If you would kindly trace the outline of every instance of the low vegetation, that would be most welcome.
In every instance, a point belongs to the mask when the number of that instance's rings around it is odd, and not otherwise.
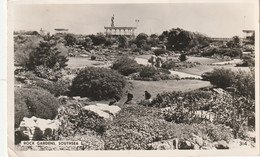
[[[121,96],[123,88],[126,86],[126,81],[124,77],[117,72],[116,71],[104,68],[89,67],[81,70],[74,79],[73,78],[71,89],[70,87],[71,93],[69,94],[76,96],[89,97],[93,99],[98,100],[106,99],[115,97],[117,95]]]
[[[50,128],[43,131],[36,127],[32,140],[67,140],[72,141],[77,140],[82,141],[82,146],[78,148],[71,148],[66,146],[58,148],[48,147],[29,147],[33,150],[131,150],[174,149],[159,145],[165,142],[172,143],[176,138],[179,142],[178,149],[227,149],[234,139],[244,139],[249,143],[255,143],[255,137],[249,137],[248,131],[255,131],[255,67],[254,54],[245,55],[241,52],[242,47],[240,38],[236,36],[226,43],[213,41],[205,35],[177,28],[173,28],[160,34],[150,34],[140,33],[134,38],[123,36],[116,37],[100,33],[89,35],[63,34],[41,35],[35,31],[23,32],[14,32],[15,88],[15,120],[16,138],[15,144],[20,148],[21,139],[29,140],[29,136],[23,134],[19,127],[23,118],[34,116],[38,118],[55,120],[59,121],[59,128],[53,133]],[[191,70],[207,72],[202,75],[203,80],[189,80],[174,74],[175,72],[181,75],[185,70],[192,74]],[[219,65],[226,68],[216,68],[212,71],[213,67],[212,62],[242,58],[243,62],[236,65]],[[81,56],[82,62],[92,63],[83,67],[79,66],[67,66],[69,57]],[[84,108],[85,105],[92,105],[97,108],[108,107],[100,112]],[[241,66],[246,67],[251,70],[240,70],[228,69],[224,66],[232,67]],[[144,65],[138,64],[134,57],[144,59]],[[115,108],[115,113],[107,112],[109,107]],[[143,96],[145,89],[148,94]],[[255,41],[250,39],[251,44]]]
[[[58,112],[59,102],[52,94],[47,91],[40,88],[22,88],[15,91],[15,125],[17,128],[24,117],[30,117],[34,116],[39,118],[50,119],[54,119]]]

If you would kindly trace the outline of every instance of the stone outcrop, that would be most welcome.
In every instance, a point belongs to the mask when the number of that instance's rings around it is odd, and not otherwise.
[[[60,124],[59,120],[54,120],[37,118],[37,117],[34,116],[30,118],[24,117],[21,123],[20,124],[19,129],[18,127],[17,131],[21,132],[16,134],[23,134],[23,136],[25,136],[29,137],[29,140],[33,140],[35,138],[43,138],[44,135],[51,135],[56,131],[54,130],[58,130]],[[43,136],[41,137],[36,137],[36,132],[39,136]],[[40,133],[41,135],[38,134]]]
[[[96,113],[101,117],[105,118],[106,119],[113,119],[113,118],[121,109],[120,107],[113,105],[110,106],[106,104],[101,103],[97,103],[94,105],[88,105],[83,107],[84,110],[88,110],[92,111]]]

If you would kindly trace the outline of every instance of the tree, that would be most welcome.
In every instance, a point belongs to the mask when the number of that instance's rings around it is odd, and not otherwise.
[[[72,34],[66,34],[66,36],[64,38],[66,42],[66,45],[69,46],[74,46],[72,45],[76,44],[77,40],[75,36]]]
[[[158,37],[160,41],[165,41],[166,40],[169,33],[168,31],[165,31]]]
[[[119,47],[126,48],[128,45],[128,41],[126,37],[124,36],[119,36],[118,39],[119,43]]]
[[[91,35],[89,36],[91,39],[93,43],[93,45],[100,45],[105,43],[106,41],[106,39],[104,35],[105,34],[99,33],[96,35]]]
[[[182,30],[184,29],[176,28],[178,29],[173,29],[168,33],[167,42],[167,46],[169,49],[178,50],[178,51],[183,50],[189,48],[189,45],[192,39],[194,39],[194,33],[188,31]]]
[[[158,35],[154,34],[150,35],[150,36],[148,40],[149,45],[151,45],[153,47],[157,46],[159,42],[159,40]]]
[[[240,48],[241,46],[241,41],[239,37],[237,36],[233,36],[231,41],[227,42],[227,44],[226,45],[230,48]]]
[[[43,66],[47,68],[58,70],[63,68],[67,66],[67,60],[68,62],[67,56],[61,54],[61,53],[56,46],[56,44],[57,44],[55,40],[53,40],[54,36],[49,36],[44,37],[44,41],[41,41],[36,49],[29,54],[29,60],[26,66],[29,70],[34,70],[39,66]]]
[[[148,35],[144,33],[140,33],[140,35],[139,33],[135,40],[135,42],[138,48],[142,48],[143,46],[147,44],[148,36]]]

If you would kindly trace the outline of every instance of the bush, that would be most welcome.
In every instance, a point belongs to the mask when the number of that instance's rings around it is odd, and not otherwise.
[[[163,49],[157,49],[153,51],[155,52],[153,53],[157,56],[161,56],[160,55],[168,53],[167,52],[167,50]]]
[[[58,118],[60,121],[64,121],[63,125],[60,126],[58,132],[63,136],[75,135],[75,134],[79,133],[83,134],[89,131],[94,131],[99,134],[103,134],[106,130],[106,120],[102,117],[101,117],[96,113],[95,112],[83,109],[81,105],[77,104],[69,104],[59,109]]]
[[[232,128],[232,132],[235,138],[237,138],[245,125],[246,119],[254,119],[255,107],[255,103],[253,99],[248,97],[240,96],[218,89],[222,93],[210,91],[195,91],[183,93],[181,92],[167,92],[157,95],[155,99],[151,102],[150,106],[161,107],[159,108],[170,107],[163,110],[162,115],[165,120],[170,122],[179,123],[192,124],[197,123],[201,124],[203,122],[225,125]]]
[[[91,56],[91,60],[96,60],[97,57],[93,55]]]
[[[53,36],[48,36],[43,39],[45,40],[40,42],[38,47],[36,47],[36,49],[29,54],[29,60],[26,66],[29,70],[34,70],[38,67],[41,66],[54,70],[59,70],[67,66],[67,64],[66,64],[68,60],[66,55],[63,55],[61,51],[59,51],[57,47],[57,43]]]
[[[36,80],[35,83],[37,86],[49,91],[52,94],[57,97],[63,95],[67,95],[69,91],[69,87],[71,82],[70,81],[70,80],[59,79],[58,81],[52,81],[40,80]]]
[[[171,69],[175,68],[175,66],[176,66],[174,61],[165,61],[167,62],[163,62],[162,67],[162,68],[170,70],[168,69]]]
[[[58,107],[60,106],[59,101],[52,95],[48,92],[42,89],[38,88],[22,88],[15,91],[15,125],[16,127],[20,125],[21,120],[25,117],[29,117],[34,116],[39,118],[50,119],[54,119],[57,114]]]
[[[228,129],[222,129],[222,131],[219,131],[223,127],[219,125],[195,124],[188,125],[184,124],[177,124],[164,121],[159,115],[158,109],[152,107],[148,108],[143,106],[133,105],[125,105],[122,109],[116,118],[112,121],[107,130],[103,136],[103,140],[105,141],[105,150],[143,150],[152,149],[150,144],[157,141],[167,140],[177,138],[181,141],[186,141],[195,142],[191,140],[194,134],[200,137],[204,140],[208,140],[210,142],[217,140],[229,140],[232,135]],[[209,132],[214,129],[218,131],[212,132],[208,137]]]
[[[126,84],[126,80],[117,72],[116,71],[104,68],[88,67],[86,68],[81,70],[77,76],[73,79],[71,89],[71,95],[77,96],[88,97],[97,100],[112,98],[116,95],[121,95],[122,91]]]
[[[235,79],[233,83],[232,82],[232,87],[234,87],[239,95],[240,95],[252,98],[254,99],[255,97],[255,74],[254,69],[252,69],[248,72],[247,72],[240,70],[236,73]]]
[[[214,69],[212,73],[208,76],[208,78],[211,84],[216,86],[217,87],[222,88],[231,87],[232,84],[235,80],[235,75],[237,74],[230,69],[226,69],[222,68],[220,69]]]
[[[128,58],[127,56],[125,56],[118,58],[114,63],[113,62],[112,69],[116,70],[123,75],[127,76],[133,73],[139,72],[141,69],[141,65],[140,65],[133,59]]]
[[[237,66],[248,67],[255,66],[255,61],[254,57],[253,57],[249,55],[245,56],[243,56],[243,63],[241,64],[237,64]]]
[[[192,105],[192,103],[196,104],[196,102],[201,101],[202,101],[205,99],[209,99],[211,95],[211,93],[207,91],[203,91],[195,90],[197,91],[183,92],[177,91],[169,92],[165,92],[161,93],[156,96],[151,103],[152,106],[161,108],[175,106],[173,105],[179,104],[183,104],[184,107]],[[198,109],[201,106],[197,106]]]
[[[187,58],[185,54],[181,54],[179,57],[179,59],[182,63],[183,62],[187,60]]]
[[[236,72],[234,72],[230,69],[226,69],[223,68],[219,69],[214,69],[213,72],[207,73],[202,75],[204,79],[205,80],[209,80],[211,83],[212,84],[219,88],[234,87],[235,89],[237,94],[250,97],[254,99],[255,97],[255,81],[254,77],[255,77],[254,71],[252,68],[249,72],[240,70]]]
[[[146,78],[144,77],[150,78],[154,76],[157,72],[155,68],[151,66],[145,66],[145,68],[144,66],[140,72],[140,77]]]

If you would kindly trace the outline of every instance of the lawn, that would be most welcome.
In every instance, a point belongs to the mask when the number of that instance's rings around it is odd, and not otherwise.
[[[130,90],[130,91],[134,96],[133,100],[135,101],[139,101],[143,99],[144,99],[144,91],[146,90],[151,93],[153,99],[158,93],[161,93],[165,91],[189,91],[204,87],[211,86],[211,85],[208,81],[194,80],[171,80],[151,81],[141,81],[131,80],[130,82],[132,83],[133,89]]]
[[[75,68],[89,66],[100,66],[104,65],[104,62],[102,61],[93,61],[88,58],[82,57],[69,57],[69,60],[67,64],[68,64],[68,68]]]

